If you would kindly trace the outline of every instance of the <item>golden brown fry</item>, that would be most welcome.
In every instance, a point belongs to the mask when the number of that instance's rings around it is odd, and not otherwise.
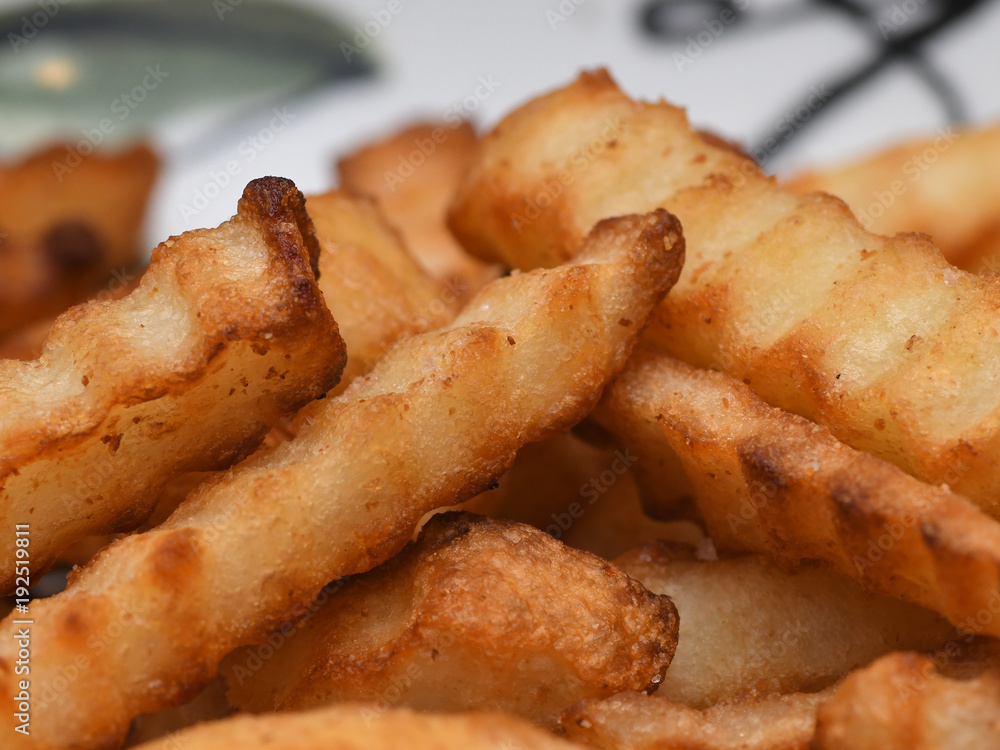
[[[563,708],[585,698],[605,698],[624,690],[656,690],[676,648],[677,612],[667,596],[654,596],[603,559],[567,547],[531,526],[461,512],[436,515],[424,528],[418,540],[381,567],[351,580],[299,630],[289,635],[275,656],[254,670],[251,651],[233,653],[224,664],[230,699],[240,710],[258,712],[307,708],[345,701],[362,701],[432,710],[501,709],[555,730]]]
[[[442,326],[458,312],[446,289],[418,267],[401,243],[397,232],[390,227],[370,200],[355,197],[341,191],[333,191],[325,194],[307,197],[306,204],[321,250],[319,257],[319,288],[338,325],[350,354],[340,382],[328,395],[339,393],[357,376],[366,372],[399,338]],[[194,486],[188,478],[178,477],[171,481],[155,504],[156,509],[138,529],[147,531],[166,519]],[[60,563],[83,564],[114,538],[101,536],[85,538],[59,556]],[[280,420],[268,434],[264,444],[272,447],[293,437],[295,431],[289,420]],[[208,475],[192,475],[196,484]]]
[[[942,614],[964,630],[1000,635],[1000,619],[982,623],[980,615],[1000,604],[1000,526],[965,499],[944,488],[924,484],[884,461],[842,445],[821,427],[763,403],[749,388],[722,374],[696,368],[640,350],[607,395],[598,413],[600,421],[619,434],[639,456],[636,465],[642,465],[647,447],[654,456],[673,451],[693,483],[696,502],[710,536],[721,550],[761,552],[791,568],[806,560],[821,561],[827,568],[857,581],[866,590],[915,602]],[[673,476],[665,472],[658,477],[662,487],[669,487]],[[656,515],[669,514],[670,507],[650,509]],[[656,439],[653,424],[659,431],[659,444],[636,442]],[[631,433],[633,426],[645,422],[647,427]]]
[[[391,136],[371,143],[339,161],[338,170],[341,186],[349,191],[374,197],[392,222],[400,229],[416,259],[435,277],[446,283],[448,290],[462,301],[468,300],[486,283],[498,275],[500,267],[482,261],[466,253],[450,234],[445,225],[447,207],[462,177],[474,158],[477,136],[471,123],[464,122],[454,127],[422,122],[406,128]]]
[[[397,750],[402,747],[412,750],[569,750],[578,746],[533,726],[524,720],[498,713],[435,714],[415,712],[407,709],[382,710],[370,705],[350,704],[306,712],[257,716],[241,716],[201,725],[143,746],[143,750],[215,750],[221,748],[237,748],[243,750]]]
[[[529,103],[504,119],[485,140],[451,211],[451,227],[472,252],[522,268],[550,265],[572,255],[580,236],[599,217],[666,207],[681,219],[690,252],[680,281],[655,314],[647,336],[664,352],[701,367],[716,367],[748,383],[767,402],[825,424],[841,441],[889,460],[929,483],[947,483],[993,513],[1000,513],[1000,278],[971,275],[954,269],[924,236],[908,235],[886,238],[867,233],[840,200],[821,194],[802,196],[782,190],[751,161],[692,132],[682,111],[664,103],[638,104],[623,94],[605,72],[583,76],[574,84]]]
[[[353,196],[342,190],[307,197],[306,209],[313,222],[321,250],[318,263],[319,286],[349,348],[350,357],[341,382],[333,392],[340,392],[358,375],[368,370],[398,338],[438,327],[451,320],[458,311],[457,299],[453,292],[432,278],[418,266],[403,244],[397,231],[391,227],[370,200]],[[41,352],[45,338],[55,318],[37,323],[0,343],[0,358],[35,359]],[[138,285],[134,282],[119,284],[98,294],[96,299],[103,301],[124,297]]]
[[[913,653],[901,653],[889,655],[848,677],[831,698],[819,707],[814,750],[992,750],[1000,745],[1000,666],[994,646],[988,646],[971,655],[961,654],[956,643],[951,653],[938,652],[933,659]]]
[[[92,295],[99,286],[111,280],[112,273],[125,274],[140,261],[139,230],[158,167],[158,160],[146,145],[108,156],[88,156],[71,170],[63,165],[67,148],[56,145],[21,162],[0,166],[0,338],[37,318],[59,313]]]
[[[348,362],[340,385],[333,393],[340,392],[359,375],[366,373],[399,338],[437,328],[451,320],[458,311],[457,300],[443,285],[433,280],[417,264],[403,245],[398,234],[369,200],[352,196],[342,190],[307,197],[306,207],[315,225],[316,235],[322,249],[319,257],[320,287],[348,348]]]
[[[934,136],[900,144],[849,164],[828,170],[808,172],[794,177],[785,184],[787,189],[803,193],[822,191],[842,198],[854,212],[864,227],[871,232],[890,235],[900,232],[920,232],[930,235],[949,262],[971,271],[978,271],[984,259],[980,249],[986,237],[1000,230],[1000,124],[985,128],[953,132],[950,128],[939,130]]]
[[[670,595],[681,617],[680,647],[657,695],[698,709],[754,692],[786,693],[824,689],[854,668],[867,664],[884,653],[901,648],[931,648],[953,636],[956,630],[937,615],[908,603],[864,593],[855,583],[822,570],[806,569],[790,574],[754,556],[707,562],[681,558],[673,545],[653,541],[616,559],[616,566],[654,593]]]
[[[68,311],[56,322],[39,361],[0,361],[0,507],[0,525],[11,530],[18,524],[31,525],[31,574],[37,578],[66,546],[88,535],[133,529],[148,515],[160,489],[178,473],[223,468],[251,453],[278,418],[326,392],[337,383],[345,362],[344,347],[312,272],[319,252],[301,195],[289,180],[266,178],[249,183],[236,216],[218,229],[189,232],[159,245],[138,289],[119,301],[90,303]],[[15,536],[7,534],[0,543],[0,590],[11,591],[15,584]]]
[[[703,710],[698,710],[658,696],[650,696],[639,693],[623,693],[606,700],[588,700],[571,708],[563,715],[563,725],[567,739],[605,750],[808,750],[814,733],[817,706],[833,692],[833,687],[817,693],[762,694],[721,702]]]
[[[368,376],[359,379],[338,398],[324,400],[293,441],[256,455],[224,476],[200,486],[163,525],[113,544],[77,575],[63,594],[31,603],[33,658],[32,748],[101,748],[120,740],[132,717],[182,702],[215,675],[221,657],[296,620],[329,580],[370,570],[405,547],[424,512],[468,499],[508,470],[519,446],[572,426],[591,410],[605,385],[623,366],[648,315],[678,276],[684,245],[675,219],[663,211],[605,221],[596,226],[577,262],[550,271],[515,275],[490,283],[448,328],[400,341]],[[8,618],[0,630],[0,731],[21,741],[11,730],[15,624]],[[64,665],[89,657],[89,665],[69,684],[55,683]],[[95,644],[103,647],[100,660],[94,659]]]

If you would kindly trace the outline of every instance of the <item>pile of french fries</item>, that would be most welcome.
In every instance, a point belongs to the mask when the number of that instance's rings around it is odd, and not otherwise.
[[[777,182],[737,149],[693,129],[678,107],[633,101],[601,70],[521,106],[480,139],[470,127],[414,126],[340,160],[340,190],[306,197],[286,178],[252,180],[229,222],[167,239],[135,280],[106,281],[123,254],[93,249],[132,246],[156,160],[146,151],[107,158],[19,211],[3,212],[38,168],[32,160],[0,170],[0,264],[91,264],[81,277],[55,276],[44,289],[0,284],[0,544],[9,614],[0,626],[0,747],[54,750],[253,748],[603,748],[607,750],[943,750],[1000,746],[1000,277],[992,272],[1000,236],[1000,129],[940,134],[838,170]],[[107,208],[115,169],[148,187],[116,215]],[[436,147],[401,184],[384,175],[420,141]],[[62,593],[34,599],[31,589],[52,566],[74,567]],[[50,317],[83,295],[92,300]]]

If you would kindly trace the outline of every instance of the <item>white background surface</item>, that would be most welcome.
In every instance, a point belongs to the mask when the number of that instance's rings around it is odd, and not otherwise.
[[[570,81],[581,69],[606,66],[629,94],[645,98],[664,98],[687,107],[693,122],[749,144],[756,143],[776,128],[778,120],[801,102],[810,86],[832,82],[871,59],[880,41],[875,31],[808,0],[740,0],[751,21],[728,27],[682,70],[675,53],[685,53],[687,43],[669,44],[645,37],[638,31],[640,2],[625,0],[527,0],[398,0],[402,8],[368,47],[379,65],[376,76],[331,88],[287,108],[294,120],[250,161],[238,151],[240,143],[268,125],[269,113],[242,121],[207,154],[189,155],[192,123],[169,122],[160,127],[155,138],[168,159],[156,193],[146,236],[149,245],[192,227],[214,225],[230,216],[244,184],[254,177],[272,173],[292,178],[307,193],[333,187],[333,159],[357,144],[419,118],[438,119],[475,90],[480,77],[494,81],[496,88],[473,115],[485,127],[527,98]],[[774,166],[781,172],[809,164],[834,163],[909,135],[929,133],[945,123],[942,107],[911,70],[901,65],[886,71],[845,104],[819,118]],[[975,122],[1000,121],[1000,2],[993,2],[928,46],[928,56],[958,91]],[[371,20],[371,12],[386,9],[390,0],[303,0],[353,26]],[[237,178],[195,216],[182,209],[233,159],[240,165]],[[813,6],[813,12],[783,23],[767,24],[768,13],[788,5]]]

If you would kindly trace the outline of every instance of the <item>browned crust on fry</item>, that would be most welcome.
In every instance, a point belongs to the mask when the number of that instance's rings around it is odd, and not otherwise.
[[[1000,124],[981,128],[961,130],[942,129],[932,136],[900,143],[847,164],[823,170],[814,170],[794,176],[784,184],[787,189],[802,193],[823,191],[840,197],[851,207],[867,230],[880,234],[891,235],[902,232],[917,232],[931,236],[948,261],[966,270],[977,271],[985,265],[995,265],[998,259],[990,257],[991,239],[1000,226],[996,217],[1000,199],[1000,179],[994,166],[1000,162]]]
[[[644,439],[654,434],[651,429],[633,430],[633,423],[659,424],[661,440],[654,450],[672,452],[688,475],[704,523],[719,549],[761,552],[789,568],[813,560],[859,582],[866,590],[912,601],[939,613],[964,630],[1000,635],[1000,625],[992,616],[986,624],[977,619],[982,611],[990,612],[1000,584],[1000,525],[963,498],[942,487],[922,483],[888,463],[838,442],[828,431],[804,419],[765,405],[749,388],[720,373],[706,371],[648,352],[637,353],[625,374],[611,388],[599,412],[600,420],[642,456],[651,448],[632,442],[636,434]],[[668,487],[672,478],[653,473],[646,478]]]
[[[966,748],[991,748],[1000,745],[1000,671],[995,645],[976,643],[934,653],[931,658],[911,652],[891,654],[849,676],[834,694],[819,707],[813,749],[818,750],[962,750]]]
[[[300,193],[289,180],[269,177],[248,184],[236,216],[218,229],[189,232],[160,245],[135,291],[119,300],[89,302],[60,315],[37,362],[0,361],[0,381],[7,397],[0,427],[0,495],[5,523],[33,523],[32,573],[39,576],[62,548],[88,534],[129,530],[144,520],[164,483],[179,473],[223,468],[251,453],[278,418],[326,392],[338,382],[345,360],[345,348],[311,269],[320,251]],[[12,582],[13,558],[10,554],[1,585],[8,589]]]
[[[544,726],[555,727],[562,707],[584,698],[607,697],[622,690],[656,690],[676,649],[677,615],[668,597],[652,595],[605,560],[570,548],[530,526],[463,513],[434,515],[417,540],[386,564],[351,581],[283,643],[282,650],[255,672],[247,668],[254,651],[233,653],[224,668],[230,685],[229,697],[241,710],[259,711],[299,709],[351,700],[384,700],[388,703],[438,710],[495,709],[515,713]]]
[[[84,748],[99,748],[120,740],[132,717],[174,704],[211,680],[223,656],[301,618],[326,583],[339,577],[365,572],[403,549],[425,512],[464,500],[485,489],[511,465],[519,446],[570,426],[591,411],[606,383],[622,369],[649,314],[678,276],[682,255],[675,222],[660,213],[605,223],[591,235],[577,261],[561,269],[513,275],[489,284],[448,327],[399,342],[368,376],[357,379],[340,397],[324,399],[292,441],[252,457],[229,473],[202,484],[163,525],[105,548],[58,596],[32,602],[33,679],[44,686],[81,653],[80,640],[98,639],[113,623],[124,622],[115,641],[54,700],[33,704],[32,748]],[[201,557],[193,574],[162,582],[154,571],[164,539],[191,531]],[[0,725],[10,730],[12,690],[13,637],[0,636]],[[78,608],[88,612],[87,622],[72,642],[67,641],[60,614]],[[622,317],[637,323],[621,327]]]
[[[797,195],[781,189],[749,159],[709,143],[691,130],[683,111],[664,103],[636,103],[623,94],[603,70],[530,102],[508,116],[487,136],[450,209],[449,225],[472,253],[519,268],[548,267],[571,255],[584,231],[602,216],[666,207],[682,221],[689,249],[686,270],[655,316],[646,339],[661,351],[698,366],[718,368],[749,384],[766,402],[818,421],[844,442],[888,460],[926,482],[947,483],[992,513],[1000,512],[1000,390],[995,386],[1000,368],[1000,279],[961,272],[947,263],[925,235],[909,234],[888,238],[866,232],[841,200],[824,194]]]

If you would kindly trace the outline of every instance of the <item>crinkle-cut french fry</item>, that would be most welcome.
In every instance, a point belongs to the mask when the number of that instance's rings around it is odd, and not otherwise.
[[[411,257],[399,237],[370,200],[350,195],[341,190],[307,197],[306,208],[313,222],[321,251],[319,257],[319,287],[351,353],[340,382],[329,393],[338,394],[357,376],[366,372],[399,338],[439,327],[452,319],[457,312],[457,297],[444,286],[430,278]],[[0,345],[0,354],[20,359],[35,359],[41,352],[45,338],[54,320],[37,322],[32,328]],[[155,505],[157,510],[138,527],[146,531],[166,518],[185,496],[190,484],[182,477],[171,481]],[[114,536],[91,536],[73,544],[59,555],[58,562],[81,565],[112,540]],[[268,434],[265,444],[274,446],[294,436],[291,422],[283,419]],[[100,300],[120,299],[137,286],[133,284],[99,295]]]
[[[140,145],[118,153],[89,155],[68,168],[66,162],[69,146],[53,146],[18,163],[0,165],[0,339],[34,320],[57,314],[93,295],[103,284],[119,285],[141,261],[141,244],[138,235],[158,168],[158,158],[146,145]]]
[[[519,446],[573,426],[593,408],[607,382],[621,371],[650,312],[678,277],[684,246],[676,220],[664,211],[603,221],[594,228],[577,260],[557,269],[509,276],[487,285],[449,327],[398,342],[368,376],[356,380],[340,397],[323,400],[293,441],[256,455],[219,478],[201,485],[163,525],[113,544],[76,575],[62,594],[30,604],[33,697],[30,741],[13,732],[17,625],[9,617],[0,628],[0,727],[15,747],[95,749],[120,741],[132,717],[181,703],[215,675],[221,658],[238,647],[258,642],[285,623],[296,621],[329,581],[371,569],[403,548],[427,510],[469,499],[508,469]],[[63,668],[88,658],[73,680],[62,683]]]
[[[501,271],[499,265],[486,263],[464,251],[447,229],[445,222],[447,207],[460,181],[473,159],[478,140],[473,126],[466,121],[456,125],[418,123],[389,136],[367,144],[338,162],[338,171],[341,188],[375,198],[392,223],[400,229],[407,244],[421,265],[442,282],[462,301],[466,301]]]
[[[790,568],[811,560],[856,581],[868,591],[911,601],[943,615],[962,630],[1000,636],[1000,618],[980,616],[1000,606],[1000,525],[968,501],[944,488],[923,483],[888,463],[838,442],[828,431],[804,419],[764,404],[748,387],[723,374],[697,368],[647,351],[637,351],[625,372],[610,389],[595,415],[639,456],[636,465],[643,465],[644,456],[672,453],[690,479],[696,504],[707,530],[719,550],[759,552]],[[651,472],[643,481],[661,484],[654,499],[665,497],[674,479],[672,460],[661,475]],[[648,508],[656,516],[669,515],[672,506]]]
[[[232,703],[243,711],[297,710],[346,701],[367,701],[432,710],[503,710],[555,730],[563,708],[585,698],[608,697],[623,690],[656,690],[676,648],[677,616],[668,596],[654,596],[602,558],[567,547],[534,527],[465,513],[436,514],[401,554],[366,574],[351,579],[296,632],[289,634],[271,660],[257,665],[253,649],[236,651],[223,664]]]
[[[888,235],[904,232],[920,232],[930,235],[949,262],[970,271],[977,271],[990,256],[983,255],[987,237],[1000,229],[1000,124],[987,127],[957,131],[942,129],[930,136],[898,144],[851,163],[827,169],[810,171],[793,177],[784,183],[786,188],[801,193],[822,191],[843,199],[868,231]]]
[[[377,705],[349,704],[311,711],[259,716],[243,715],[200,725],[143,746],[143,750],[215,750],[221,748],[238,748],[242,750],[397,750],[402,747],[412,750],[571,750],[580,746],[553,735],[521,719],[499,713],[473,712],[461,714],[423,713],[401,708],[387,710]]]
[[[1000,746],[1000,664],[995,644],[955,643],[929,657],[914,653],[895,653],[882,658],[869,667],[853,673],[818,710],[815,741],[812,747],[816,750],[991,750]]]
[[[681,219],[689,254],[679,283],[655,314],[646,337],[661,351],[698,366],[718,368],[750,385],[765,401],[823,424],[841,441],[892,462],[926,482],[948,484],[993,514],[1000,513],[1000,276],[970,274],[951,267],[925,235],[900,235],[888,238],[866,232],[841,200],[822,194],[799,195],[782,189],[751,161],[692,132],[683,111],[665,103],[639,103],[624,95],[603,71],[521,106],[487,135],[450,211],[450,226],[471,252],[522,269],[551,265],[573,255],[580,237],[598,218],[665,207]]]
[[[834,691],[832,687],[818,693],[763,694],[747,696],[718,703],[701,711],[661,697],[635,693],[623,693],[606,700],[586,700],[570,709],[563,715],[563,725],[567,739],[602,750],[809,750],[815,727],[817,706]]]
[[[677,607],[681,622],[678,650],[657,695],[698,709],[755,692],[785,693],[818,690],[831,685],[853,669],[897,648],[934,648],[955,634],[955,629],[939,616],[909,603],[865,593],[855,582],[812,567],[793,573],[782,570],[753,555],[707,562],[693,559],[693,550],[656,540],[615,559],[616,566],[655,593],[669,595]]]
[[[147,516],[162,487],[179,473],[225,468],[251,453],[277,419],[320,396],[337,383],[345,361],[344,345],[313,275],[319,251],[301,194],[289,180],[265,177],[248,184],[235,217],[218,228],[189,232],[161,243],[138,287],[123,299],[92,302],[72,309],[59,317],[37,362],[0,360],[0,526],[12,531],[0,537],[0,591],[9,592],[15,587],[15,525],[31,525],[31,575],[38,578],[67,546],[89,535],[132,530]]]
[[[453,319],[457,313],[456,298],[441,284],[430,278],[411,257],[398,236],[370,200],[353,196],[340,190],[307,197],[306,208],[313,222],[321,251],[319,257],[319,288],[336,322],[350,354],[340,382],[327,395],[338,394],[356,377],[369,371],[376,361],[400,338],[439,327]],[[187,495],[193,484],[203,480],[204,476],[181,476],[170,481],[155,504],[155,511],[137,528],[147,530],[163,521]],[[83,564],[115,537],[91,536],[71,546],[60,555],[58,561],[65,564]],[[272,447],[295,436],[294,422],[290,418],[280,420],[267,435],[263,444]]]
[[[416,263],[401,237],[371,200],[335,190],[306,197],[306,210],[312,220],[321,250],[318,263],[320,288],[350,350],[350,355],[341,382],[333,391],[340,392],[358,375],[367,371],[399,337],[436,328],[450,321],[458,311],[459,293],[433,279]],[[39,321],[23,331],[0,342],[0,358],[35,359],[41,353],[45,338],[56,318]],[[96,295],[99,300],[119,299],[134,289],[135,282],[119,284]]]

